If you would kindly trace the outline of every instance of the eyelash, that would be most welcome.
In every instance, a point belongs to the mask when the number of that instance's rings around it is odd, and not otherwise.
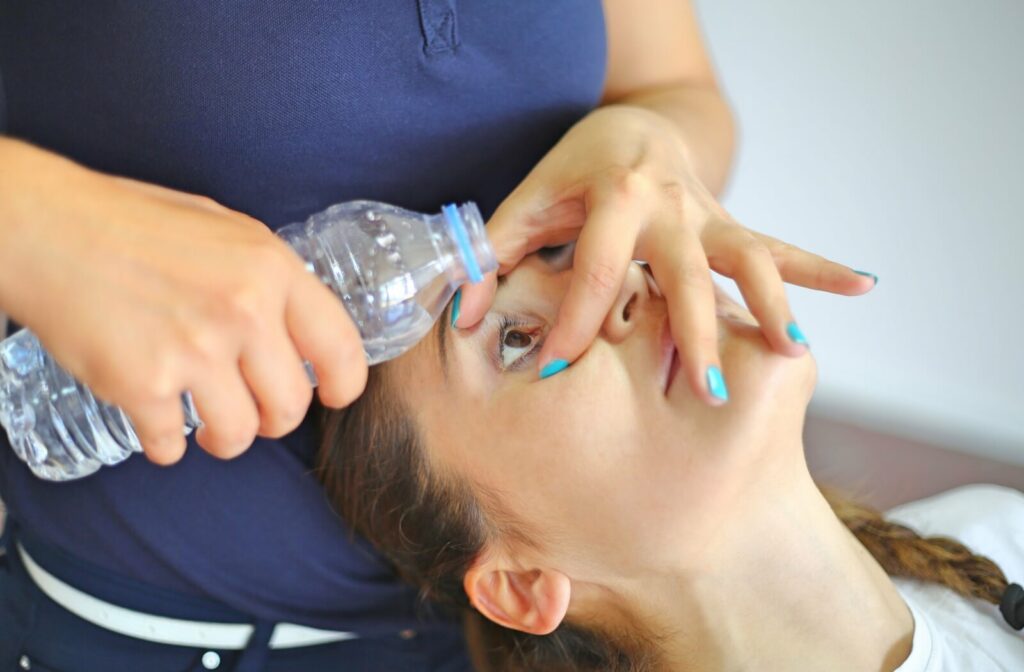
[[[498,368],[504,371],[518,371],[524,368],[527,361],[538,352],[543,342],[543,338],[538,338],[536,332],[528,332],[521,329],[530,325],[524,320],[512,315],[502,315],[497,329],[498,343],[495,355]],[[518,330],[535,339],[529,350],[520,356],[509,366],[504,366],[504,359],[505,339],[509,333]]]

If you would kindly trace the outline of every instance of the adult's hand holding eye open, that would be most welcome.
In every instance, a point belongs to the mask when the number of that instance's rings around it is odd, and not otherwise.
[[[876,281],[850,268],[748,228],[735,221],[697,178],[684,143],[669,121],[652,111],[626,105],[611,105],[597,109],[574,126],[497,209],[487,228],[500,267],[480,284],[463,286],[457,327],[470,328],[484,316],[493,301],[497,276],[507,273],[525,256],[541,248],[576,241],[571,285],[537,361],[541,374],[559,371],[582,354],[596,336],[621,287],[632,259],[646,260],[667,301],[673,338],[679,353],[682,370],[694,392],[714,406],[725,402],[714,394],[709,367],[721,369],[711,269],[734,280],[772,348],[785,356],[802,356],[807,350],[785,297],[784,282],[841,295],[860,295],[870,290]]]

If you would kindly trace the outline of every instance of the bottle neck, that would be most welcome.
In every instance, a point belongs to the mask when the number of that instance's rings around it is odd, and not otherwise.
[[[477,283],[483,281],[483,275],[497,270],[497,263],[493,249],[487,239],[484,220],[476,204],[472,202],[467,202],[457,207],[453,204],[445,205],[440,216],[443,217],[449,239],[457,252],[459,285],[465,282]]]

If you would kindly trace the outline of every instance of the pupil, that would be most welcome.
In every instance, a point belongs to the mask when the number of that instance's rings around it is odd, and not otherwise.
[[[505,346],[516,348],[526,347],[529,343],[529,337],[525,333],[514,331],[510,331],[505,338]]]

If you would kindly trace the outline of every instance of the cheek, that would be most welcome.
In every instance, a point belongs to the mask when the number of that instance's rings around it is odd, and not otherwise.
[[[642,505],[646,467],[643,452],[651,437],[644,434],[645,422],[625,377],[609,363],[599,377],[581,369],[542,382],[525,385],[497,398],[486,417],[491,439],[472,459],[473,478],[500,492],[503,502],[546,538],[560,540],[556,552],[579,557],[579,550],[612,549],[621,547],[623,525],[635,525]]]

